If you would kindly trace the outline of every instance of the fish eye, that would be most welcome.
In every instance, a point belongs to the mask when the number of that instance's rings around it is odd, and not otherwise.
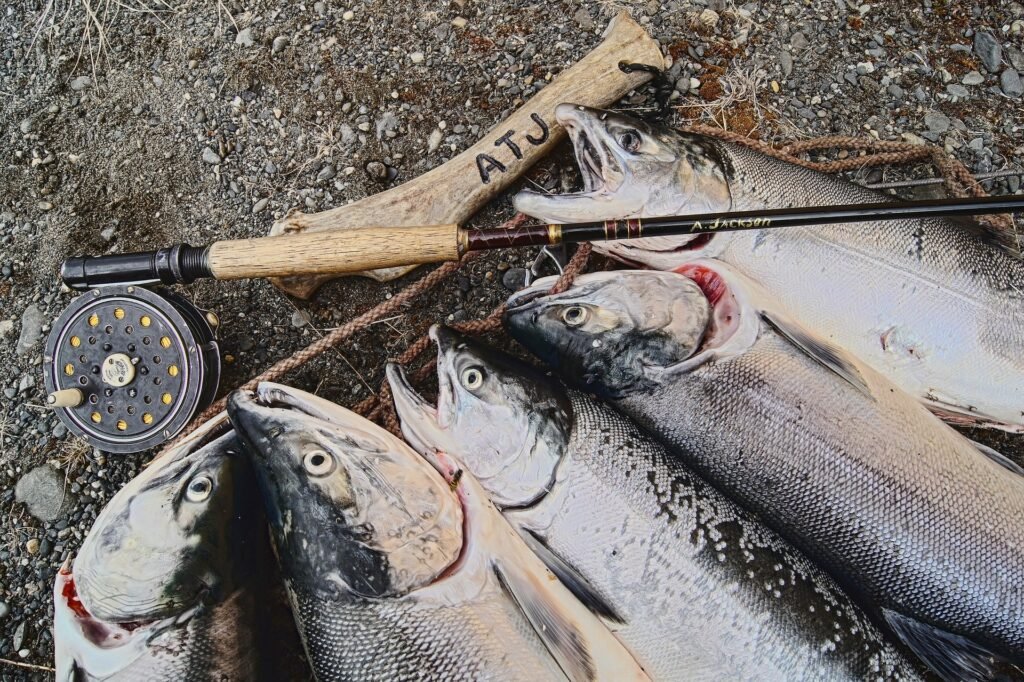
[[[334,458],[323,450],[316,449],[306,453],[303,459],[303,464],[305,469],[310,475],[321,477],[326,475],[332,471],[334,467]]]
[[[627,130],[617,135],[617,142],[623,149],[629,152],[635,152],[639,149],[642,140],[639,133],[634,130]]]
[[[460,378],[462,385],[469,390],[474,390],[482,386],[484,378],[484,374],[481,368],[477,367],[470,367],[463,371]]]
[[[565,308],[562,314],[563,321],[570,327],[577,327],[585,323],[589,315],[589,313],[587,309],[581,306],[570,306]]]
[[[188,501],[197,503],[206,500],[210,495],[213,489],[213,482],[208,476],[202,475],[195,478],[189,482],[185,492],[185,497]]]

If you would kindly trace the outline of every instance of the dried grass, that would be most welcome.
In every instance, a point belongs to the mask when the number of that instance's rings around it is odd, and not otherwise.
[[[32,39],[28,52],[33,53],[41,37],[54,38],[67,30],[77,30],[78,53],[70,73],[75,73],[84,57],[89,60],[94,87],[100,85],[99,76],[109,61],[110,45],[107,36],[107,27],[123,14],[144,14],[152,16],[166,26],[161,15],[180,11],[166,0],[48,0],[36,21]]]

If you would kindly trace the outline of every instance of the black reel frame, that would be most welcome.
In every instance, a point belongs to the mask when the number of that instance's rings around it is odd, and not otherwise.
[[[212,402],[218,386],[221,366],[214,329],[218,324],[217,318],[173,292],[131,285],[101,287],[89,290],[74,300],[55,322],[44,348],[44,382],[55,412],[68,429],[102,451],[117,453],[136,453],[159,445],[179,434],[194,416]]]

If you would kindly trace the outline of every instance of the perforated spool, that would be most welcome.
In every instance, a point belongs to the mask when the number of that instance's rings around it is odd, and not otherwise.
[[[69,430],[103,451],[122,453],[136,452],[152,448],[177,435],[200,409],[209,404],[215,394],[220,372],[218,349],[205,315],[185,300],[166,291],[162,295],[141,287],[127,286],[96,288],[75,299],[57,320],[47,340],[44,356],[44,381],[48,392],[71,388],[81,389],[84,398],[79,405],[54,409]]]

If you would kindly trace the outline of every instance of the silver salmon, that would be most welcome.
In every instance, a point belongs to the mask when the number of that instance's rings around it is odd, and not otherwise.
[[[854,354],[952,422],[1024,432],[1024,267],[1018,245],[974,222],[936,218],[803,227],[598,243],[594,247],[630,264],[670,270],[698,257],[722,259],[759,283],[806,327]],[[836,177],[785,162],[742,146],[643,122],[622,115],[565,104],[556,109],[557,120],[569,130],[586,191],[557,197],[523,191],[513,200],[518,210],[549,222],[586,221],[597,219],[891,201],[892,197]]]
[[[260,662],[257,601],[264,602],[266,595],[259,590],[265,562],[272,562],[256,491],[255,478],[232,433],[204,444],[205,433],[201,431],[152,464],[114,496],[98,516],[74,562],[65,564],[59,571],[54,586],[54,626],[56,678],[59,682],[86,680],[143,680],[185,682],[275,679]]]
[[[541,281],[511,299],[505,321],[513,336],[572,380],[608,399],[726,494],[755,513],[799,547],[884,620],[900,638],[946,679],[983,679],[999,674],[1021,675],[1024,652],[1024,477],[996,453],[980,450],[875,371],[791,321],[758,286],[720,262],[708,260],[689,263],[680,272],[618,271],[583,275],[563,294],[546,295],[550,281]]]
[[[319,680],[421,679],[647,680],[645,673],[609,630],[556,580],[488,501],[476,481],[449,458],[442,461],[444,476],[397,438],[354,413],[302,391],[273,384],[261,384],[256,395],[236,392],[229,401],[229,416],[257,464],[273,537],[291,597],[298,627]]]
[[[478,479],[508,519],[561,579],[610,624],[618,637],[633,650],[655,680],[759,680],[916,679],[916,672],[827,576],[763,524],[711,488],[626,419],[607,406],[546,376],[515,358],[472,341],[447,328],[433,328],[431,334],[437,344],[439,397],[434,407],[412,389],[397,366],[389,366],[388,375],[405,438],[430,459],[437,450],[455,455]]]

